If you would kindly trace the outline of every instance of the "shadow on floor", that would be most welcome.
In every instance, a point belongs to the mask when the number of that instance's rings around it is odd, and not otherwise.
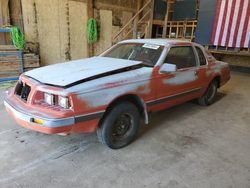
[[[202,110],[206,110],[207,107],[205,106],[201,106],[194,100],[195,101],[190,101],[161,111],[150,114],[149,125],[147,125],[141,126],[141,129],[138,138],[145,136],[147,133],[152,131],[160,126],[165,126],[163,127],[170,126],[172,125],[168,122],[174,121],[179,119],[183,119],[187,117],[197,113],[201,111]],[[227,94],[219,92],[218,92],[216,97],[215,100],[214,104],[218,102],[224,98]],[[167,122],[164,124],[162,123]]]

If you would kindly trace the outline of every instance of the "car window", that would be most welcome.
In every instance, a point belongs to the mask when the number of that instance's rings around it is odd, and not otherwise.
[[[164,48],[163,46],[151,44],[135,43],[123,43],[118,45],[103,55],[104,57],[108,57],[122,59],[130,60],[141,61],[146,65],[153,67],[155,65],[159,58]]]
[[[188,68],[188,67],[192,67],[196,66],[196,62],[193,50],[194,49],[190,46],[180,46],[176,47],[171,47],[169,51],[165,60],[165,63],[174,64],[177,66],[177,69]]]
[[[200,64],[200,66],[205,65],[206,65],[206,59],[203,52],[202,51],[199,47],[195,47],[195,48],[197,52]]]

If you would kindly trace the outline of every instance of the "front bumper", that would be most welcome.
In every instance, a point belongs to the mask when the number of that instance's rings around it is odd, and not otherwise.
[[[8,113],[13,117],[18,124],[26,128],[36,131],[48,134],[66,133],[75,132],[79,133],[81,132],[90,133],[88,132],[93,132],[96,130],[98,123],[100,119],[103,115],[105,111],[101,111],[94,113],[81,115],[79,116],[75,116],[64,118],[46,118],[41,116],[33,115],[32,113],[28,113],[27,110],[23,110],[17,106],[13,105],[14,104],[7,102],[9,101],[5,99],[4,104]],[[38,122],[40,123],[36,123],[35,119],[40,121]]]
[[[69,133],[72,127],[75,123],[75,117],[71,117],[58,119],[52,119],[35,116],[19,109],[17,109],[12,106],[6,101],[4,101],[4,104],[8,113],[15,119],[17,123],[26,128],[45,133],[50,134],[63,133]],[[37,119],[41,122],[39,124],[34,122],[35,119]]]
[[[75,124],[75,118],[73,117],[57,119],[51,119],[40,117],[39,117],[23,112],[17,110],[5,101],[4,100],[4,104],[8,112],[10,111],[13,114],[15,114],[15,117],[19,119],[27,122],[37,124],[35,123],[34,123],[34,119],[38,119],[41,120],[43,126],[50,128],[52,128],[66,126],[70,125]]]

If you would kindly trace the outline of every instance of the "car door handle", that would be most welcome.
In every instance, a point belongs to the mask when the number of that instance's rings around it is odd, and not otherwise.
[[[199,71],[197,70],[195,70],[194,74],[196,77],[199,73]]]

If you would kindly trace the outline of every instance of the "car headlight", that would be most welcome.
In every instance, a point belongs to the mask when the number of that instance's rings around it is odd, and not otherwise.
[[[56,104],[55,103],[55,96],[51,94],[47,93],[44,93],[44,100],[47,104],[52,105]]]
[[[66,109],[70,108],[69,107],[69,101],[68,97],[64,97],[60,96],[58,98],[58,105]]]

